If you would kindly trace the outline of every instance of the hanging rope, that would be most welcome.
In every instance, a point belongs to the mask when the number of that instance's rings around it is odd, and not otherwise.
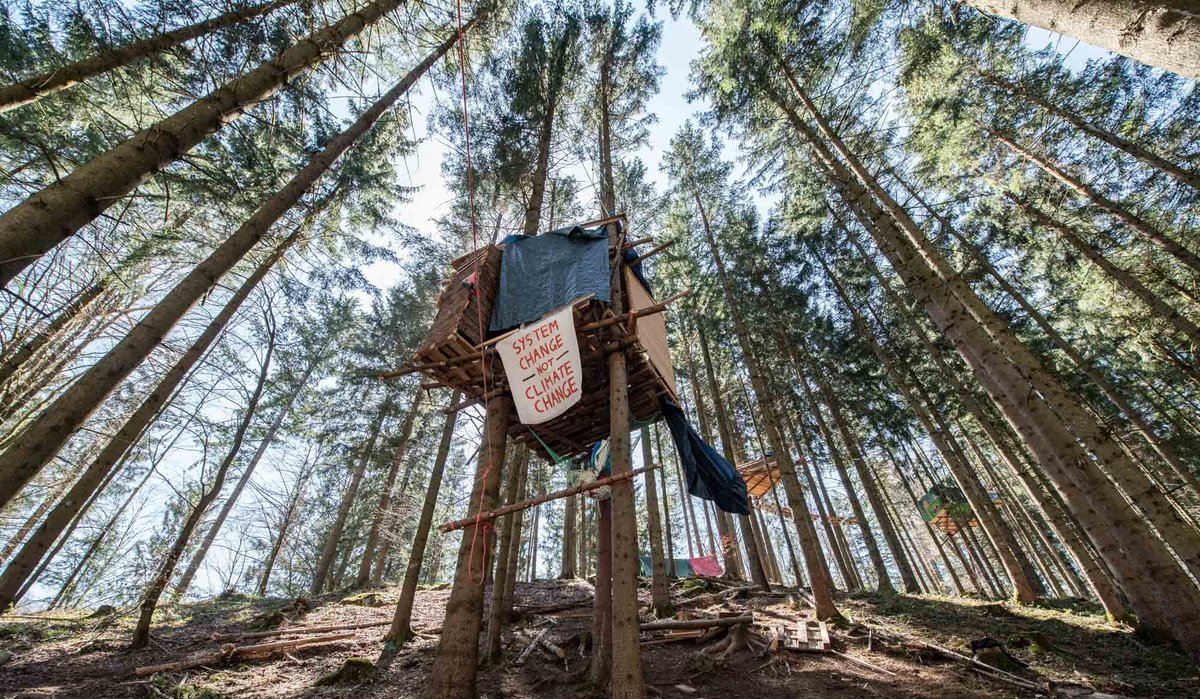
[[[470,292],[476,296],[477,321],[479,337],[484,337],[485,329],[481,303],[479,303],[479,283],[482,261],[479,256],[478,233],[475,212],[475,189],[472,160],[467,87],[465,39],[462,14],[462,0],[456,0],[457,48],[460,66],[460,80],[465,150],[468,203],[468,217],[472,240],[472,254],[475,261],[475,270],[473,276],[476,282]],[[488,480],[496,466],[492,461],[491,436],[485,419],[483,434],[483,453],[487,463],[476,484],[481,495],[477,504],[469,558],[469,574],[476,583],[482,583],[486,575],[487,536],[494,529],[491,521],[484,518],[484,504]],[[483,395],[489,395],[489,361],[485,353],[480,355],[480,368],[483,381]],[[483,539],[482,544],[484,555],[480,565],[479,578],[475,577],[475,560],[481,529]]]

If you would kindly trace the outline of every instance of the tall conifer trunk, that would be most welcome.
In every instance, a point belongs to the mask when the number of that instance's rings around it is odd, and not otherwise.
[[[793,89],[838,153],[849,160],[850,166],[843,165],[821,139],[775,92],[770,96],[817,153],[831,180],[852,210],[871,224],[866,227],[902,278],[969,363],[981,383],[1034,452],[1135,605],[1142,621],[1169,632],[1191,653],[1200,652],[1200,595],[1165,547],[1151,533],[1077,443],[1076,438],[1060,420],[1067,417],[1113,475],[1128,476],[1130,467],[1090,417],[1083,415],[1070,397],[1054,380],[1046,380],[1044,369],[962,282],[904,212],[852,156],[816,111],[784,63],[779,63]],[[1039,395],[1028,389],[1033,378]],[[1142,497],[1152,501],[1157,496],[1151,492]],[[1158,503],[1146,503],[1157,511]]]
[[[374,455],[377,441],[384,423],[393,407],[391,401],[385,401],[378,408],[369,430],[367,439],[359,451],[356,465],[341,499],[333,521],[325,537],[321,552],[318,558],[309,590],[310,594],[317,595],[325,591],[333,565],[338,554],[344,527],[367,469]],[[335,587],[340,576],[335,576],[334,581]]]
[[[981,11],[1059,33],[1126,56],[1145,64],[1165,69],[1186,78],[1200,79],[1200,21],[1193,5],[1185,0],[1169,0],[1165,2],[1145,2],[1141,0],[1090,0],[1086,3],[1075,0],[964,0]],[[1192,11],[1183,11],[1190,5]]]
[[[491,525],[486,522],[464,528],[458,552],[454,580],[447,603],[442,635],[429,679],[429,693],[435,699],[476,699],[476,682],[485,582],[489,565],[488,556]],[[507,394],[489,398],[486,404],[486,415],[478,461],[468,502],[468,516],[482,515],[496,506],[504,462],[506,434],[513,408],[512,400]]]
[[[227,452],[213,477],[212,482],[203,490],[199,499],[190,511],[166,556],[139,603],[140,614],[133,634],[132,645],[135,649],[145,647],[149,641],[151,623],[161,595],[168,585],[180,558],[186,549],[189,540],[208,508],[220,493],[226,477],[240,450],[246,434],[254,418],[264,390],[275,346],[275,335],[272,327],[255,388],[251,395]]]
[[[150,353],[185,314],[270,231],[272,227],[411,87],[435,63],[450,49],[458,35],[454,34],[437,47],[345,130],[336,136],[279,190],[263,202],[251,217],[166,294],[131,330],[67,389],[0,454],[0,507],[8,503],[15,495],[55,454],[103,401]],[[394,6],[398,0],[373,4],[371,16],[385,6]],[[0,238],[4,229],[0,218]]]
[[[159,34],[115,48],[104,50],[90,57],[57,67],[50,71],[0,88],[0,113],[28,104],[95,76],[132,64],[142,58],[179,45],[189,40],[206,35],[222,28],[250,20],[295,3],[299,0],[271,0],[257,5],[251,5],[227,12],[207,20]]]
[[[405,460],[414,425],[422,403],[424,391],[418,390],[415,394],[403,421],[397,445],[381,491],[379,501],[371,521],[368,537],[354,584],[355,587],[364,587],[371,579],[371,573],[377,548],[383,535],[383,525],[391,504],[396,481],[401,465]]]
[[[250,106],[269,97],[294,76],[315,65],[402,4],[405,0],[377,0],[291,46],[272,60],[222,86],[187,107],[140,132],[59,179],[0,216],[0,285],[6,285],[20,272],[53,247],[67,239],[119,201],[153,173],[183,156],[194,146]]]
[[[389,631],[385,637],[385,641],[396,646],[402,645],[413,639],[415,635],[411,627],[411,619],[416,590],[419,581],[429,535],[447,460],[450,452],[458,411],[454,409],[461,400],[461,392],[455,391],[451,395],[441,437],[430,475],[423,505],[415,531],[400,595]]]

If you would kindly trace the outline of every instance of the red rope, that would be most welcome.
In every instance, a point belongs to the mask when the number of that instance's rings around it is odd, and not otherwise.
[[[468,199],[468,216],[472,239],[473,256],[475,260],[474,283],[469,293],[475,294],[479,339],[484,337],[485,329],[482,308],[479,302],[479,283],[483,260],[479,257],[478,236],[475,209],[475,196],[470,134],[467,88],[465,38],[462,17],[462,0],[456,0],[457,46],[460,68]],[[495,466],[492,462],[491,442],[486,418],[483,430],[484,448],[482,455],[487,461],[487,465],[477,481],[480,493],[472,534],[471,548],[469,556],[469,574],[474,582],[481,584],[486,576],[487,535],[494,528],[490,521],[484,521],[484,501],[488,480]],[[486,353],[481,353],[480,364],[483,381],[482,385],[483,395],[487,396],[489,392],[489,367]],[[483,532],[483,555],[480,560],[480,577],[475,579],[475,565],[477,545],[481,528]]]

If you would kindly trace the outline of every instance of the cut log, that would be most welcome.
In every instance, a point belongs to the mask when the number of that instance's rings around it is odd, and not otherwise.
[[[232,644],[225,644],[217,651],[170,663],[138,667],[134,670],[134,674],[139,677],[164,672],[174,672],[212,665],[219,665],[236,659],[241,660],[279,653],[284,653],[308,646],[352,639],[356,634],[350,633],[332,635],[237,647]]]
[[[391,620],[351,624],[323,626],[315,627],[290,627],[258,632],[215,634],[211,635],[208,640],[213,641],[227,641],[246,640],[296,634],[328,633],[335,631],[352,630],[378,627],[390,625]]]
[[[667,620],[644,623],[639,626],[641,631],[647,631],[673,629],[705,629],[715,627],[726,627],[750,624],[755,620],[752,614],[747,614],[743,616],[720,618],[677,620]]]

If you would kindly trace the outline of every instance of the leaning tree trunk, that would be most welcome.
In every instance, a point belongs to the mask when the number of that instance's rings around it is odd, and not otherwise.
[[[424,502],[415,531],[405,576],[391,626],[385,638],[386,642],[395,646],[403,645],[415,637],[411,624],[412,610],[426,548],[446,464],[452,443],[458,411],[454,409],[461,399],[461,392],[455,391],[451,396],[441,437],[430,475]]]
[[[121,381],[141,363],[192,306],[203,296],[261,240],[278,220],[331,168],[335,161],[361,138],[453,44],[458,35],[454,34],[437,47],[344,131],[335,137],[279,190],[265,201],[246,222],[180,282],[123,338],[78,379],[0,455],[0,507],[4,506],[54,455]],[[382,1],[370,7],[393,6],[400,0]],[[0,222],[0,238],[4,230]]]
[[[727,576],[735,580],[744,579],[736,539],[725,513],[718,511],[716,517],[717,539],[719,543],[720,556]],[[685,352],[688,360],[690,377],[698,420],[703,438],[710,444],[714,441],[706,406],[699,388],[697,374],[691,354],[690,343],[685,343]],[[716,385],[715,375],[712,370],[712,365],[708,347],[707,337],[702,328],[697,327],[707,380],[710,388]],[[707,521],[709,514],[707,506],[701,503]],[[716,542],[710,542],[715,556],[717,549]]]
[[[832,283],[843,304],[850,312],[854,324],[860,335],[883,365],[888,376],[935,443],[956,482],[966,497],[988,538],[997,552],[1012,584],[1017,602],[1033,603],[1041,591],[1037,578],[1030,574],[1028,561],[1012,536],[1007,525],[999,519],[976,474],[971,470],[965,456],[953,446],[952,435],[936,409],[936,405],[910,370],[905,378],[886,354],[860,314],[837,277],[821,256],[816,255],[820,265]]]
[[[173,115],[141,131],[38,192],[0,216],[0,285],[6,285],[19,273],[46,252],[67,239],[119,201],[153,173],[183,156],[194,146],[255,103],[265,99],[287,83],[289,79],[315,65],[402,4],[405,0],[378,0],[299,41],[272,60],[222,86]]]
[[[0,88],[0,114],[30,103],[90,78],[134,63],[140,59],[210,33],[225,27],[253,19],[294,3],[299,0],[273,0],[231,11],[207,20],[104,51],[84,59],[67,64],[33,77]]]
[[[1064,412],[1112,473],[1127,475],[1131,466],[1114,449],[1095,421],[1081,412],[1063,388],[1045,374],[1045,370],[953,272],[912,221],[837,138],[799,87],[786,64],[780,63],[794,91],[817,121],[820,130],[850,166],[843,165],[820,137],[773,90],[770,95],[796,130],[805,136],[845,201],[868,225],[868,230],[941,330],[949,336],[978,379],[1033,451],[1138,609],[1140,617],[1149,624],[1169,631],[1190,652],[1200,652],[1200,595],[1161,541],[1157,540],[1077,442],[1062,420]],[[1030,391],[1030,379],[1036,379],[1037,395]],[[1046,401],[1052,401],[1058,410],[1051,410]]]
[[[203,518],[205,513],[222,489],[226,476],[237,457],[247,432],[255,416],[266,382],[275,345],[275,337],[272,329],[256,386],[249,400],[243,416],[233,436],[232,442],[211,483],[192,508],[174,542],[139,603],[140,612],[132,640],[132,648],[142,648],[148,644],[151,624],[159,599],[168,584],[192,534]]]
[[[993,136],[1019,156],[1034,165],[1069,189],[1085,199],[1092,205],[1106,212],[1132,230],[1141,237],[1189,267],[1195,272],[1200,272],[1200,257],[1180,243],[1167,235],[1120,203],[1106,197],[1098,191],[1056,165],[1044,157],[1017,143],[1005,135],[993,132]]]
[[[807,377],[794,353],[789,349],[789,357],[797,374],[804,397],[815,420],[821,437],[825,442],[829,454],[844,488],[870,560],[877,577],[877,591],[894,593],[895,589],[890,578],[890,574],[883,559],[873,529],[866,517],[865,512],[845,464],[843,456],[834,439],[834,434],[825,420],[819,403],[809,387]]]
[[[1090,544],[1079,536],[1073,524],[1054,514],[1059,511],[1057,504],[1049,501],[1049,497],[1022,464],[1017,454],[969,389],[964,386],[942,355],[942,350],[935,346],[915,317],[891,287],[874,261],[862,247],[857,237],[842,226],[843,230],[878,284],[916,334],[946,384],[954,389],[962,403],[988,436],[1007,465],[1021,480],[1028,494],[1040,508],[1044,517],[1067,548],[1076,559],[1110,617],[1115,620],[1125,619],[1128,615],[1107,572],[1101,569],[1094,558]],[[867,303],[868,310],[879,320],[878,313]]]
[[[647,513],[647,526],[650,544],[650,552],[652,572],[652,607],[658,617],[665,617],[673,614],[667,578],[666,562],[664,556],[663,536],[659,516],[659,506],[655,471],[648,471],[643,474]],[[643,466],[648,467],[652,465],[653,459],[651,444],[651,428],[647,426],[641,429],[641,449]]]
[[[337,555],[345,525],[366,471],[374,454],[377,441],[384,421],[392,409],[392,404],[386,400],[379,408],[370,429],[368,438],[360,453],[357,465],[352,473],[351,478],[341,499],[333,522],[326,536],[318,559],[309,590],[310,594],[317,595],[323,592],[329,579],[329,574]]]
[[[14,350],[6,353],[0,361],[0,387],[4,386],[15,376],[22,366],[52,341],[99,297],[108,288],[107,276],[104,280],[94,283],[73,300],[45,327]]]
[[[193,554],[188,566],[173,588],[172,597],[176,601],[186,594],[195,576],[236,504],[262,458],[271,445],[296,399],[303,389],[312,373],[316,368],[316,362],[310,363],[272,422],[250,461],[245,467],[238,481],[202,540],[201,544]]]
[[[393,492],[400,467],[404,460],[413,429],[425,392],[418,389],[411,403],[402,424],[399,440],[384,482],[377,508],[372,518],[367,540],[355,581],[353,587],[362,587],[370,583],[372,567],[374,563],[376,548],[379,544],[385,519],[392,501]]]
[[[1166,174],[1180,182],[1200,191],[1200,172],[1191,170],[1154,153],[1140,145],[1095,125],[1078,115],[1036,94],[1022,85],[1008,80],[1001,76],[977,70],[982,82],[1028,100],[1047,112],[1148,166]]]
[[[1187,0],[1172,0],[1149,2],[1141,0],[1006,0],[964,0],[980,11],[1059,33],[1126,56],[1139,62],[1173,72],[1185,78],[1200,79],[1200,20],[1194,3]]]
[[[742,352],[756,401],[760,407],[768,444],[775,454],[800,540],[802,553],[808,570],[811,589],[815,605],[814,613],[818,619],[837,619],[841,616],[833,601],[831,580],[807,503],[795,471],[795,466],[791,453],[783,439],[777,419],[768,402],[769,393],[757,360],[750,347],[748,331],[741,316],[737,312],[729,279],[707,216],[697,192],[693,190],[694,198],[701,213],[704,231],[716,266],[726,305],[733,319],[735,335]],[[714,395],[714,400],[719,402],[719,395]],[[769,590],[769,585],[762,586]]]
[[[878,487],[868,469],[865,458],[843,414],[836,396],[818,374],[814,374],[813,378],[827,407],[847,452],[849,459],[854,466],[860,482],[874,513],[885,542],[890,550],[906,592],[914,593],[920,591],[911,566],[904,552],[897,534],[889,518]]]
[[[271,254],[258,265],[188,348],[177,359],[88,467],[0,576],[0,608],[6,608],[19,599],[19,593],[48,549],[78,513],[82,504],[94,495],[113,472],[114,467],[130,450],[172,397],[196,364],[220,335],[251,293],[292,244],[299,239],[303,228],[299,228],[275,247]]]
[[[477,696],[476,679],[486,573],[488,566],[490,521],[464,527],[459,548],[454,580],[446,606],[441,638],[429,680],[429,695],[435,699],[473,699]],[[487,400],[485,421],[476,472],[468,499],[468,513],[478,516],[495,508],[500,485],[502,463],[504,459],[506,433],[513,407],[512,399],[505,394]]]
[[[289,498],[287,506],[280,521],[267,557],[264,562],[257,589],[257,594],[261,597],[265,597],[268,592],[270,580],[278,557],[282,550],[288,534],[296,519],[296,515],[299,509],[308,475],[307,473],[303,473],[297,479]]]
[[[1078,231],[1046,214],[1024,199],[1018,199],[1010,195],[1010,199],[1015,202],[1034,224],[1056,232],[1077,251],[1098,267],[1123,288],[1137,298],[1151,310],[1156,317],[1170,324],[1189,339],[1193,345],[1200,346],[1200,327],[1194,323],[1147,287],[1130,272],[1117,266],[1082,237]]]

